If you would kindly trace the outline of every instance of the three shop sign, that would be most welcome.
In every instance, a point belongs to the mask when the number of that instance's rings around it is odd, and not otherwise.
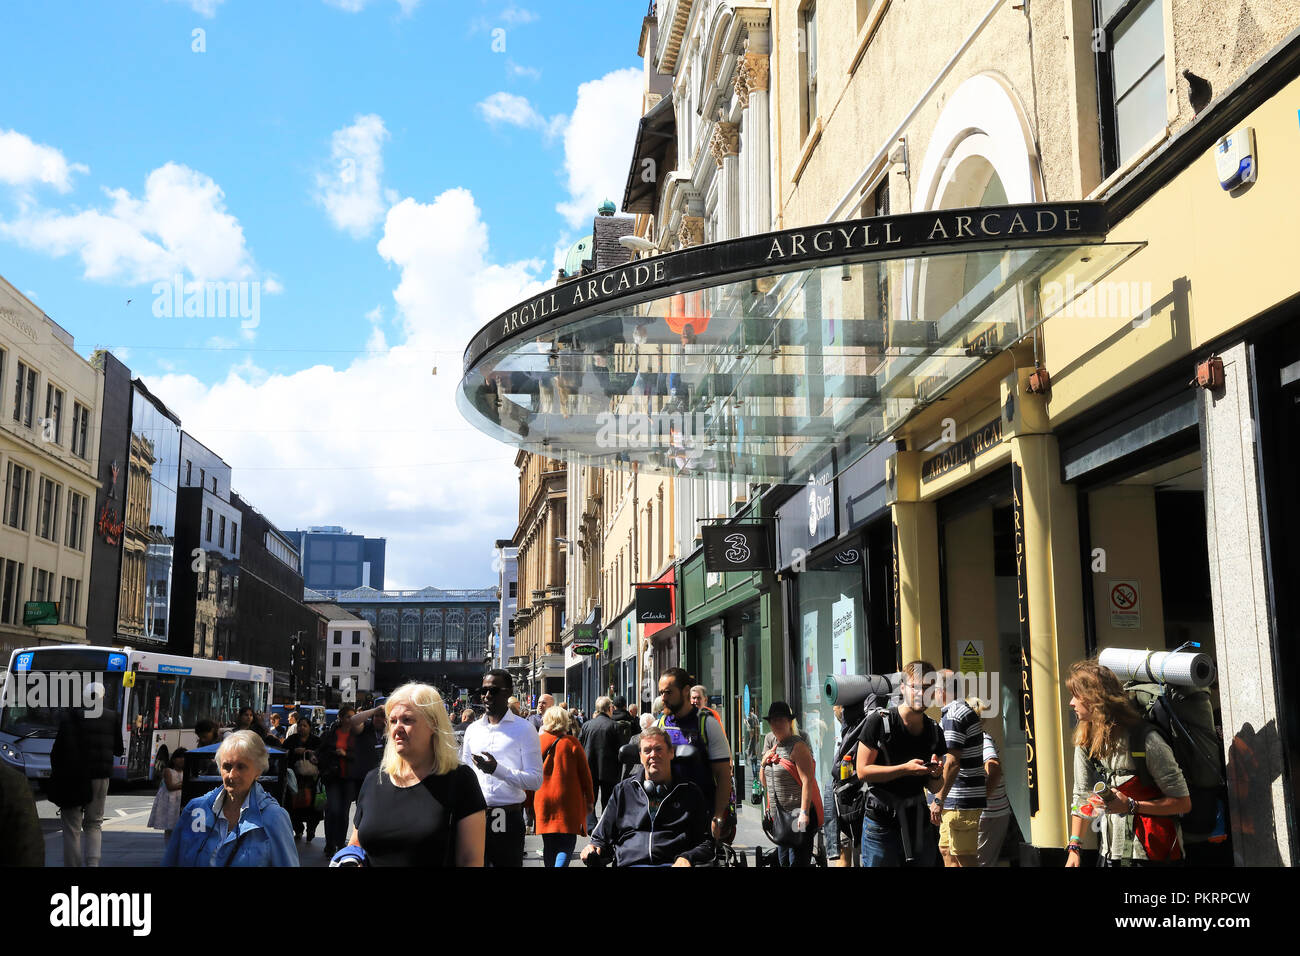
[[[701,530],[703,544],[705,569],[710,572],[774,570],[769,527],[765,523],[740,525],[705,525]]]

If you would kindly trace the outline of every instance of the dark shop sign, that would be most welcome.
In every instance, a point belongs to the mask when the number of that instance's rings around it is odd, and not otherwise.
[[[485,353],[511,338],[532,334],[572,321],[671,295],[753,278],[817,267],[950,253],[1078,243],[1104,239],[1108,223],[1103,201],[1063,203],[1042,203],[929,211],[824,224],[701,245],[634,262],[559,285],[519,303],[485,325],[470,342],[464,355],[464,370],[468,373]]]
[[[711,572],[775,570],[772,553],[769,526],[765,523],[740,525],[704,525],[701,530],[703,545],[705,570]]]
[[[636,588],[636,600],[635,619],[637,624],[667,624],[672,622],[671,584],[638,584]]]
[[[988,423],[942,452],[928,459],[921,466],[921,481],[925,483],[969,463],[979,456],[1000,444],[1003,437],[1003,421],[1000,417]]]
[[[1012,462],[1014,540],[1017,581],[1017,609],[1019,618],[1021,718],[1025,739],[1025,755],[1026,777],[1031,817],[1039,811],[1039,793],[1037,782],[1036,744],[1031,659],[1029,651],[1031,635],[1028,604],[1022,471],[1018,463]]]

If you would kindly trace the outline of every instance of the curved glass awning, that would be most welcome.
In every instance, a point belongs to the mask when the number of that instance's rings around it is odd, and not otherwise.
[[[573,279],[512,308],[484,327],[469,345],[457,400],[467,421],[507,444],[559,459],[611,469],[634,462],[647,472],[802,482],[834,449],[838,468],[846,467],[956,382],[1060,312],[1145,244],[1105,242],[1105,205],[1085,202],[948,210],[828,224],[694,247]]]

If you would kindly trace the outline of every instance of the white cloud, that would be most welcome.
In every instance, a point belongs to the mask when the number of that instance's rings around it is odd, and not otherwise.
[[[205,17],[210,18],[214,17],[217,9],[225,0],[170,0],[170,2],[177,2],[184,3],[189,6],[197,13]]]
[[[361,12],[373,0],[323,0],[327,5],[351,13]],[[405,16],[411,14],[422,0],[396,0]]]
[[[326,210],[335,227],[359,238],[370,233],[382,218],[387,207],[381,183],[383,168],[383,143],[390,137],[381,117],[375,114],[357,115],[353,124],[333,132],[331,148],[332,173],[319,173],[316,178],[316,199]]]
[[[210,177],[181,164],[169,163],[149,173],[141,199],[123,189],[105,190],[110,201],[107,208],[67,212],[29,208],[12,220],[0,221],[0,235],[28,248],[57,257],[76,253],[82,260],[86,279],[139,285],[187,274],[197,281],[255,279],[258,273],[238,219],[226,211],[223,191]]]
[[[538,13],[512,4],[500,13],[500,20],[511,26],[521,25],[533,22],[539,19]]]
[[[542,72],[539,68],[522,66],[511,59],[507,59],[507,70],[510,76],[516,76],[525,77],[535,80],[540,80]]]
[[[571,228],[577,228],[593,218],[601,202],[607,198],[619,202],[624,193],[637,126],[640,120],[644,78],[641,69],[629,68],[612,72],[599,79],[582,84],[578,89],[577,102],[564,133],[565,169],[570,199],[556,206]]]
[[[503,124],[515,126],[524,129],[535,129],[541,131],[547,140],[551,140],[564,129],[566,118],[562,115],[558,115],[548,120],[538,112],[527,98],[507,92],[496,92],[477,104],[478,110],[488,123],[494,125]]]
[[[72,173],[89,173],[88,167],[78,163],[69,163],[59,150],[50,146],[33,142],[28,136],[13,130],[0,130],[0,182],[15,186],[26,187],[38,184],[46,185],[66,194],[72,187]]]
[[[383,326],[393,328],[392,350],[361,354],[345,367],[318,366],[289,374],[270,374],[253,366],[232,372],[210,387],[187,375],[167,375],[146,381],[182,418],[186,428],[232,463],[236,488],[282,529],[314,524],[341,524],[356,532],[388,537],[386,585],[391,588],[488,586],[494,580],[490,565],[492,541],[512,534],[517,516],[518,489],[513,450],[467,425],[455,405],[462,351],[474,332],[493,315],[541,287],[542,262],[493,263],[487,229],[471,193],[453,188],[426,204],[407,197],[389,209],[377,250],[396,272],[395,311],[377,307],[363,314],[372,331],[367,349],[386,349]]]

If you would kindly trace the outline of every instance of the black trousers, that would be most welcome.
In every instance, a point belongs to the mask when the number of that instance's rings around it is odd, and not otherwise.
[[[486,813],[485,866],[502,868],[507,867],[522,867],[525,847],[525,825],[522,805],[507,807],[488,807]]]

